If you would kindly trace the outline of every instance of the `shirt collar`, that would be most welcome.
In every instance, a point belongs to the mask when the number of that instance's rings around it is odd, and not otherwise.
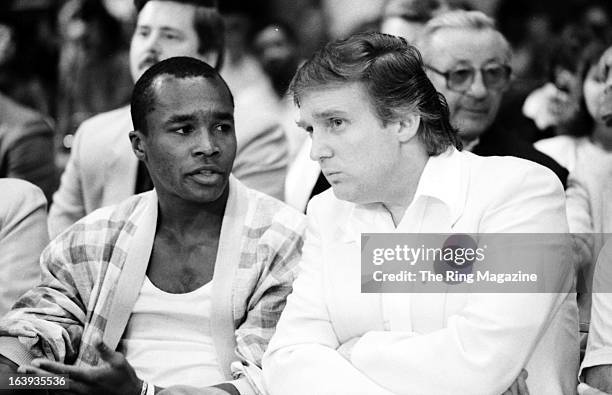
[[[426,165],[420,178],[414,200],[422,196],[425,196],[437,199],[447,206],[451,215],[451,223],[454,224],[462,214],[466,198],[467,181],[469,176],[469,172],[464,159],[464,153],[459,152],[456,148],[452,147],[440,155],[430,157]]]
[[[464,143],[463,151],[472,152],[476,146],[480,143],[480,139],[479,137],[475,139],[470,141],[471,142]]]
[[[423,197],[437,199],[448,207],[451,216],[450,222],[453,226],[462,215],[465,203],[469,173],[465,163],[464,154],[453,147],[441,154],[429,158],[421,175],[414,198],[414,202]],[[341,227],[343,235],[342,239],[347,242],[359,240],[361,233],[374,233],[385,232],[386,227],[381,219],[381,214],[388,215],[385,208],[379,203],[353,205],[345,223]]]

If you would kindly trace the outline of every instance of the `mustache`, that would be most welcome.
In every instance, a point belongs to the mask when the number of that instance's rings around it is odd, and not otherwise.
[[[159,62],[160,60],[157,56],[151,55],[148,56],[138,63],[138,66],[139,68],[150,67],[155,64]]]

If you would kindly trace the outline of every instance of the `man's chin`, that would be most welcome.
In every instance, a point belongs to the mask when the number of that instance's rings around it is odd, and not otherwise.
[[[481,137],[486,131],[487,127],[482,123],[475,124],[473,123],[467,123],[462,126],[459,126],[459,131],[458,135],[464,143],[468,142],[473,141]]]

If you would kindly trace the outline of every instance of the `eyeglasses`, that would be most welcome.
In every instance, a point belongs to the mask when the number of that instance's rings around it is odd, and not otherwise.
[[[480,71],[484,84],[488,89],[497,90],[505,89],[510,81],[512,70],[510,66],[498,64],[492,64],[484,67],[479,70],[471,67],[459,68],[444,72],[425,64],[424,67],[446,78],[446,85],[448,89],[458,92],[467,92],[473,84],[476,72]]]

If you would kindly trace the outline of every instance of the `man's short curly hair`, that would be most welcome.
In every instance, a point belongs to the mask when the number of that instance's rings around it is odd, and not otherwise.
[[[173,57],[164,60],[152,66],[139,78],[134,87],[131,99],[131,115],[134,129],[139,131],[146,135],[148,131],[146,120],[146,116],[153,110],[155,103],[155,93],[153,87],[155,80],[162,75],[169,75],[179,79],[188,78],[199,77],[215,81],[226,88],[230,96],[233,106],[234,100],[231,91],[216,69],[204,62],[194,58],[188,57]]]

